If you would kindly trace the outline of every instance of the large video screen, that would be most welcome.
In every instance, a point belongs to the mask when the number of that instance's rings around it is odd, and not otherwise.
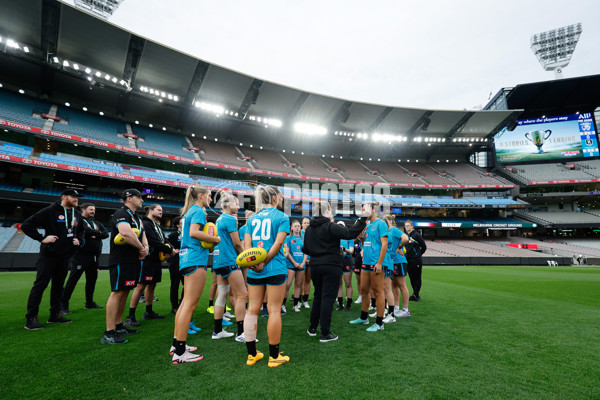
[[[499,163],[506,163],[527,162],[549,160],[562,160],[592,157],[600,156],[596,131],[591,113],[569,115],[519,120],[518,125],[512,132],[505,129],[496,136],[495,141],[496,158]]]

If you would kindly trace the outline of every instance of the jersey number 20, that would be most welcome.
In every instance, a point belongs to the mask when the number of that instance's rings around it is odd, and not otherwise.
[[[269,219],[260,220],[255,218],[252,222],[253,231],[252,232],[252,240],[270,240],[271,234],[271,220]]]

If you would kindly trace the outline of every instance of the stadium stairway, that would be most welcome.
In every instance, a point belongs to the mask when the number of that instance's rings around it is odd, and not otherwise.
[[[22,231],[17,231],[4,247],[1,252],[10,253],[16,253],[26,236]]]

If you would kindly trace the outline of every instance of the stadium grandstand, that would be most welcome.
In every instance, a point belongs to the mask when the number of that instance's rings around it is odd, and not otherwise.
[[[409,218],[431,244],[425,264],[486,264],[545,265],[549,259],[568,266],[575,254],[584,254],[590,263],[600,262],[600,251],[594,241],[600,234],[600,164],[597,153],[596,124],[600,102],[600,75],[518,85],[500,90],[483,110],[441,110],[406,108],[368,104],[320,95],[255,78],[198,59],[133,34],[62,3],[44,1],[12,2],[0,16],[0,37],[14,44],[0,53],[0,158],[2,169],[0,176],[0,251],[8,257],[5,269],[26,265],[40,247],[18,229],[20,222],[68,188],[80,189],[97,207],[97,219],[108,226],[123,189],[134,186],[148,193],[148,201],[163,205],[167,230],[173,229],[171,222],[181,206],[185,187],[198,183],[216,190],[225,189],[249,198],[254,186],[260,182],[280,187],[286,199],[286,210],[294,219],[310,213],[312,200],[330,199],[339,220],[352,221],[355,203],[374,200],[389,208],[400,225]],[[553,150],[560,142],[555,125],[520,131],[529,121],[551,124],[550,116],[567,116],[596,139],[593,144]],[[546,131],[537,150],[530,132]],[[216,219],[219,210],[212,210],[208,217]],[[253,208],[251,199],[243,207]],[[583,96],[578,88],[588,87]]]

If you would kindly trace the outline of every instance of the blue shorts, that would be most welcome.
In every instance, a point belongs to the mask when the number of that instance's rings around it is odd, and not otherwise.
[[[180,270],[180,274],[183,276],[188,276],[192,274],[197,270],[200,269],[205,269],[203,270],[207,271],[207,266],[197,265],[199,266],[193,266],[182,268]]]
[[[251,286],[280,286],[287,281],[287,275],[276,275],[263,278],[253,278],[247,277],[247,284]]]
[[[214,268],[213,270],[215,273],[223,278],[227,278],[232,272],[236,270],[240,270],[239,266],[235,264],[232,265],[218,268]]]

